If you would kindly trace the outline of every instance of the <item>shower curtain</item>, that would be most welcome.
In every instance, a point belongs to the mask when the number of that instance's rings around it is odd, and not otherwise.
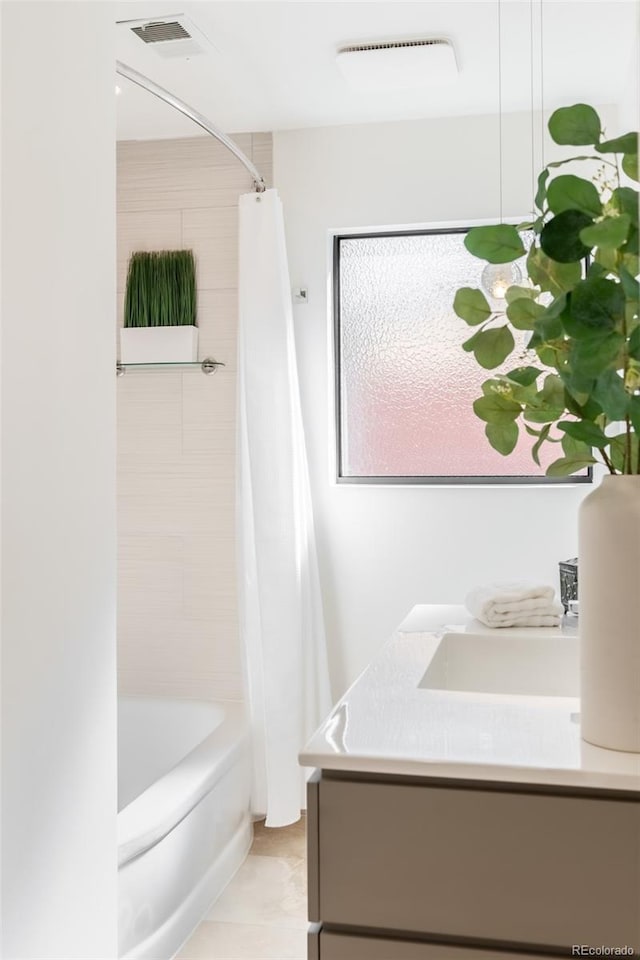
[[[298,752],[330,707],[330,698],[325,639],[306,455],[300,407],[290,287],[282,208],[276,189],[242,196],[239,207],[239,287],[237,493],[236,499],[240,628],[253,744],[253,814],[266,817],[266,826],[280,827],[298,820],[304,796],[304,776],[297,762]]]

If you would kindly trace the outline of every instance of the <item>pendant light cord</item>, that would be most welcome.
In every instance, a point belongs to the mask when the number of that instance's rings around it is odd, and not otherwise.
[[[541,147],[542,169],[545,167],[545,130],[544,107],[544,45],[543,41],[544,31],[544,0],[540,0],[540,101],[541,123]]]
[[[502,105],[502,45],[501,0],[497,0],[498,36],[498,95],[499,117],[499,200],[500,222],[503,223],[503,128]]]
[[[533,4],[534,0],[529,0],[530,24],[530,105],[531,145],[531,171],[532,193],[532,219],[535,219],[536,212],[535,200],[537,189],[535,170],[535,132],[534,109],[534,9]]]
[[[503,222],[503,125],[502,84],[502,11],[501,0],[497,0],[498,63],[499,152],[499,198],[500,222]],[[533,197],[532,213],[535,217],[535,192],[536,194],[534,127],[534,27],[533,0],[530,0],[530,89],[531,111],[531,173]],[[539,59],[540,75],[540,108],[541,150],[542,170],[545,166],[545,129],[544,106],[544,45],[543,41],[544,27],[544,0],[539,0],[540,16],[540,55]]]

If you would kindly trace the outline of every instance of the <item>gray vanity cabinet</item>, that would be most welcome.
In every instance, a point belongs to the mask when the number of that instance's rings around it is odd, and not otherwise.
[[[553,955],[546,955],[518,952],[468,948],[420,941],[338,933],[325,929],[310,932],[309,960],[534,960],[553,959]]]
[[[510,956],[568,956],[574,944],[627,946],[640,951],[640,796],[626,793],[566,790],[550,792],[515,785],[385,777],[328,771],[314,775],[308,793],[309,919],[321,926],[310,933],[310,955],[323,960],[490,960],[510,960]]]

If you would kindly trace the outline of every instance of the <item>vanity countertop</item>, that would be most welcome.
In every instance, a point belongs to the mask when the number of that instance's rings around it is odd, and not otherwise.
[[[414,607],[355,683],[351,686],[301,752],[300,761],[303,766],[360,773],[415,776],[602,789],[640,791],[640,755],[613,751],[596,747],[580,739],[579,698],[563,696],[520,696],[421,688],[420,683],[445,633],[500,634],[502,639],[532,636],[550,638],[560,644],[576,636],[576,621],[568,617],[560,628],[491,630],[471,618],[463,606],[421,605]]]

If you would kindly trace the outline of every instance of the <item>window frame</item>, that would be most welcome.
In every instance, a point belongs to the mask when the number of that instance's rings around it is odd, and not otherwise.
[[[429,475],[425,476],[369,475],[346,476],[343,472],[342,399],[341,392],[342,374],[341,355],[340,243],[345,240],[468,233],[474,224],[466,226],[459,225],[391,230],[375,230],[347,232],[336,232],[332,239],[332,294],[333,374],[334,379],[333,400],[333,423],[335,434],[335,482],[340,485],[407,486],[551,486],[593,483],[593,467],[588,467],[585,475],[553,478],[542,475],[496,476],[489,475],[447,476]]]

